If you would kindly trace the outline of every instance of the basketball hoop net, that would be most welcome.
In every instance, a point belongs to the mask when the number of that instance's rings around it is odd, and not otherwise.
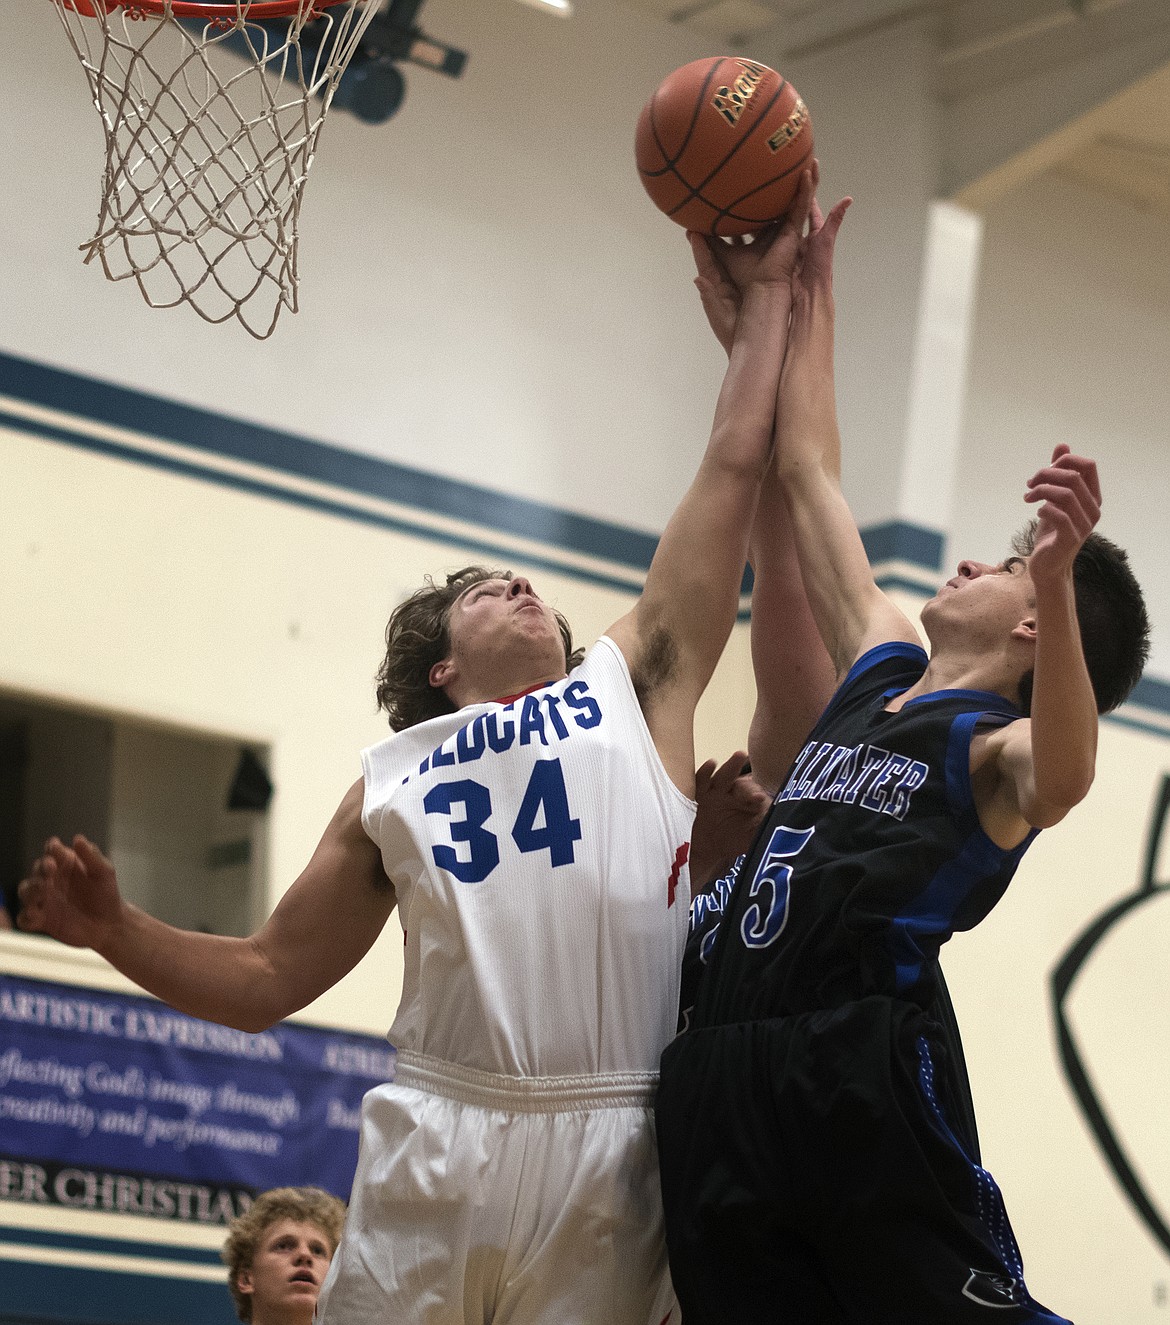
[[[105,132],[106,158],[97,233],[82,248],[87,263],[98,257],[109,280],[134,279],[151,307],[171,307],[186,302],[213,324],[235,318],[259,340],[271,335],[283,305],[295,313],[298,303],[297,248],[299,208],[320,130],[338,82],[381,0],[229,0],[225,3],[196,3],[192,0],[52,0],[85,71]],[[301,41],[312,22],[311,40]]]

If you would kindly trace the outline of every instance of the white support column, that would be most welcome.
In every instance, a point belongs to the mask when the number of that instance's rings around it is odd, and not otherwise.
[[[906,438],[898,497],[898,516],[908,525],[945,534],[951,523],[962,426],[976,282],[983,229],[981,217],[953,203],[938,200],[930,206],[912,364]]]

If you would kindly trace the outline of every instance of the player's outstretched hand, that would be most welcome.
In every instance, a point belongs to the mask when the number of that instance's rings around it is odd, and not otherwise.
[[[740,292],[723,267],[714,248],[720,242],[698,232],[688,231],[687,236],[693,255],[697,272],[694,283],[699,293],[703,309],[711,328],[724,351],[730,356],[741,299]]]
[[[803,235],[815,202],[815,192],[819,177],[819,163],[814,159],[811,168],[803,172],[801,182],[792,204],[782,221],[759,232],[749,241],[740,236],[730,241],[693,232],[687,234],[696,266],[695,284],[710,326],[725,351],[730,354],[743,290],[753,282],[768,283],[791,282],[798,261]]]
[[[763,818],[771,805],[771,798],[750,773],[746,752],[736,751],[718,768],[713,760],[707,760],[696,772],[696,792],[697,812],[693,830],[690,860],[692,887],[696,892],[715,878],[719,867],[728,865],[749,848]]]
[[[72,946],[101,948],[103,939],[117,923],[121,915],[122,903],[113,864],[87,839],[79,834],[68,847],[55,836],[46,843],[44,852],[34,864],[28,877],[20,883],[18,893],[20,908],[17,918],[18,928],[28,932],[43,933]]]
[[[808,233],[801,246],[794,284],[796,288],[810,289],[817,284],[832,286],[832,270],[836,239],[845,215],[854,200],[847,196],[832,207],[827,215],[823,214],[814,195],[810,205]]]
[[[1101,492],[1095,462],[1088,458],[1074,455],[1065,443],[1056,445],[1050,464],[1029,478],[1024,500],[1029,503],[1040,503],[1036,531],[1029,563],[1029,572],[1035,583],[1069,574],[1076,555],[1099,520],[1101,508]]]

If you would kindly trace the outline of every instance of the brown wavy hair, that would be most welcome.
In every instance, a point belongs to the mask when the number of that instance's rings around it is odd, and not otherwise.
[[[346,1210],[343,1202],[324,1190],[314,1187],[285,1187],[272,1189],[261,1194],[246,1211],[232,1222],[220,1256],[228,1268],[229,1286],[239,1320],[249,1322],[252,1318],[252,1295],[241,1292],[238,1286],[239,1274],[251,1270],[258,1244],[265,1233],[274,1223],[285,1219],[316,1226],[329,1242],[332,1255],[340,1241]]]
[[[472,586],[486,580],[511,581],[513,572],[472,565],[447,575],[442,585],[428,575],[425,585],[407,598],[393,611],[385,631],[386,652],[376,677],[376,696],[379,709],[386,711],[392,730],[400,731],[434,717],[455,711],[455,706],[443,690],[430,684],[431,668],[450,654],[449,624],[451,609],[458,598]],[[555,612],[565,650],[566,670],[570,671],[581,662],[584,650],[574,648],[571,627],[561,612]]]

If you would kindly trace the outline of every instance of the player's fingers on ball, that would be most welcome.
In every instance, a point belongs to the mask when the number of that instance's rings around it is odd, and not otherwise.
[[[712,250],[707,237],[692,231],[688,231],[687,236],[695,263],[699,278],[708,282],[718,282],[722,274]]]
[[[805,169],[802,173],[795,197],[786,219],[791,222],[798,231],[802,233],[811,211],[815,196],[815,186],[814,174],[811,169]]]

